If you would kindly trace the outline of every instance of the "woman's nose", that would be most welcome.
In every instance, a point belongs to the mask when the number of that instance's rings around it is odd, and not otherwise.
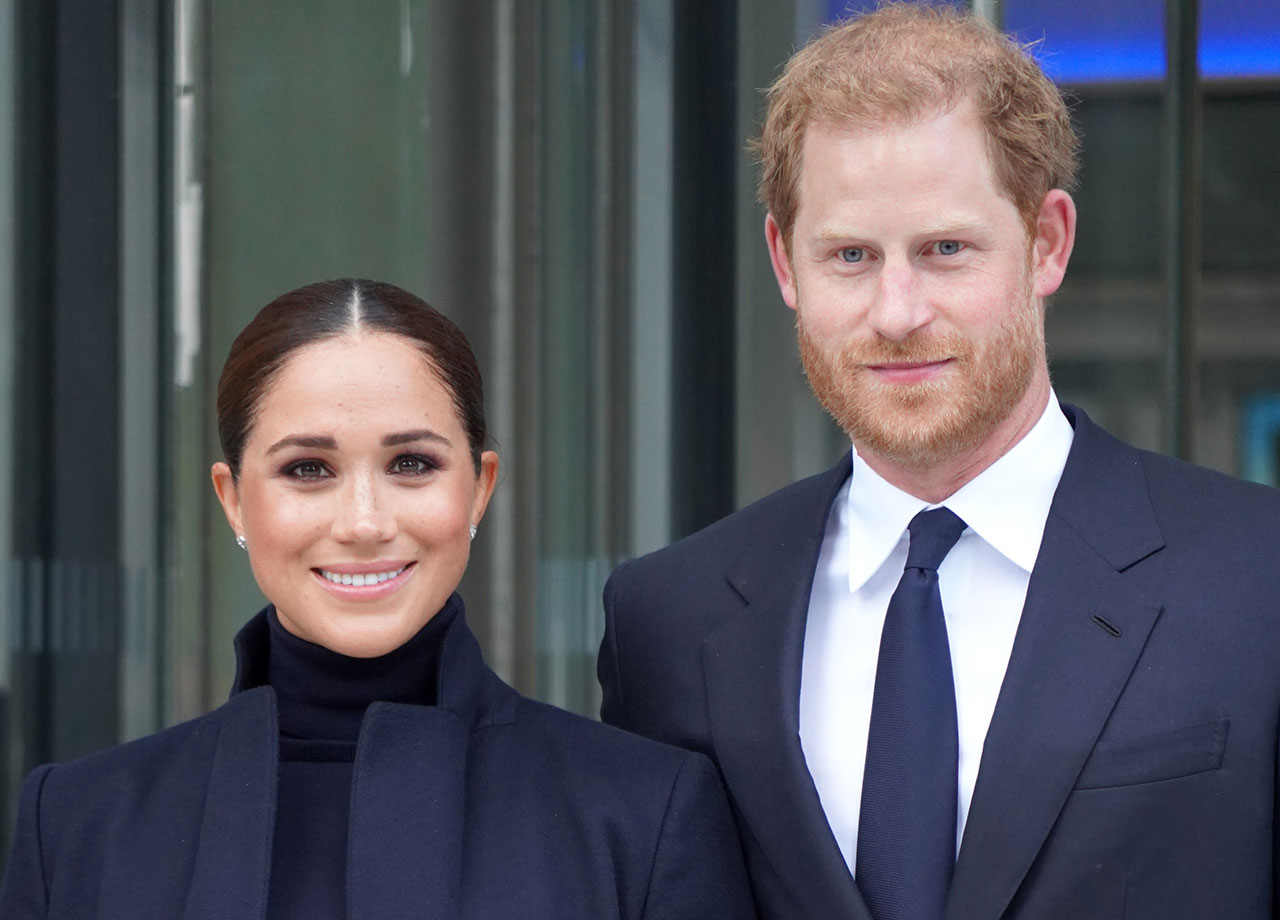
[[[396,535],[396,518],[375,476],[357,476],[352,478],[348,488],[342,491],[341,506],[335,518],[334,536],[340,543],[378,543],[388,541]]]

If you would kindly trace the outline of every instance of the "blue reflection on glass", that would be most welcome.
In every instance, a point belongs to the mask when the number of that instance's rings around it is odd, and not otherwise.
[[[1209,77],[1280,76],[1280,3],[1275,0],[1210,0],[1201,5],[1201,33],[1199,50],[1200,68]]]
[[[1048,75],[1058,82],[1072,83],[1105,80],[1125,80],[1162,79],[1165,75],[1164,0],[1075,0],[1067,5],[1056,0],[1009,0],[1004,7],[1006,29],[1025,42],[1040,42],[1033,51]]]
[[[1112,81],[1159,80],[1165,77],[1165,0],[1012,0],[1004,0],[1005,28],[1023,42],[1037,42],[1033,52],[1047,73],[1059,83],[1077,83]],[[1280,3],[1275,0],[1207,0],[1201,4],[1199,61],[1202,74],[1207,78],[1280,76]],[[824,21],[828,23],[877,6],[877,0],[824,0]]]
[[[1066,5],[1057,0],[1007,0],[1004,10],[1006,28],[1024,42],[1042,40],[1034,53],[1047,73],[1058,82],[1071,83],[1149,79],[1158,80],[1165,76],[1165,0],[1076,0]],[[1210,78],[1280,75],[1280,4],[1272,0],[1212,0],[1201,5],[1199,57],[1202,74]]]
[[[823,22],[830,24],[857,13],[874,10],[881,4],[882,0],[825,0],[825,12]],[[968,5],[966,0],[946,0],[950,5],[963,7]]]

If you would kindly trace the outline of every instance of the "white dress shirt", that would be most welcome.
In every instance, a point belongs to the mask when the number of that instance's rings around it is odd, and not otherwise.
[[[851,872],[855,867],[859,813],[880,636],[890,598],[902,574],[908,550],[907,525],[917,512],[933,506],[889,484],[854,453],[852,476],[834,500],[815,574],[805,631],[800,702],[801,745],[828,820]],[[1008,452],[943,503],[969,525],[939,568],[939,582],[952,658],[959,731],[957,851],[968,814],[984,742],[1004,676],[1051,502],[1073,441],[1073,432],[1052,391],[1045,410],[1033,429]]]

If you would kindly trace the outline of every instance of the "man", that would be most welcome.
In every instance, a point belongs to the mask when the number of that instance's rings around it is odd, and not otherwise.
[[[1123,445],[1053,396],[1043,342],[1044,302],[1060,285],[1074,242],[1075,137],[1059,93],[1024,52],[971,15],[896,4],[829,31],[794,57],[773,89],[760,145],[767,245],[783,298],[796,313],[801,356],[815,394],[851,437],[854,452],[831,471],[793,485],[666,549],[618,568],[605,590],[607,627],[599,664],[605,721],[709,754],[720,767],[735,809],[761,915],[776,920],[1033,920],[1247,920],[1274,917],[1277,726],[1280,719],[1280,567],[1274,563],[1280,508],[1277,493]]]

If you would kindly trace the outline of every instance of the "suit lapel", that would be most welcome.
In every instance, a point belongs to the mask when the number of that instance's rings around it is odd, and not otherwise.
[[[265,687],[238,694],[221,708],[219,731],[208,782],[204,812],[184,920],[226,920],[230,918],[263,918],[265,911],[275,817],[278,738],[273,692]]]
[[[729,583],[748,605],[708,638],[702,649],[713,743],[732,797],[766,856],[804,916],[870,918],[832,834],[804,758],[799,736],[799,692],[805,621],[814,572],[829,509],[850,468],[848,456],[837,468],[800,486],[783,508],[784,520],[775,520],[727,574]]]
[[[1050,512],[1006,674],[987,737],[948,904],[947,917],[956,920],[996,920],[1004,913],[1047,837],[1141,653],[1160,611],[1126,587],[1122,571],[1163,546],[1136,453],[1095,428],[1082,413],[1066,408],[1076,430],[1072,450]]]

